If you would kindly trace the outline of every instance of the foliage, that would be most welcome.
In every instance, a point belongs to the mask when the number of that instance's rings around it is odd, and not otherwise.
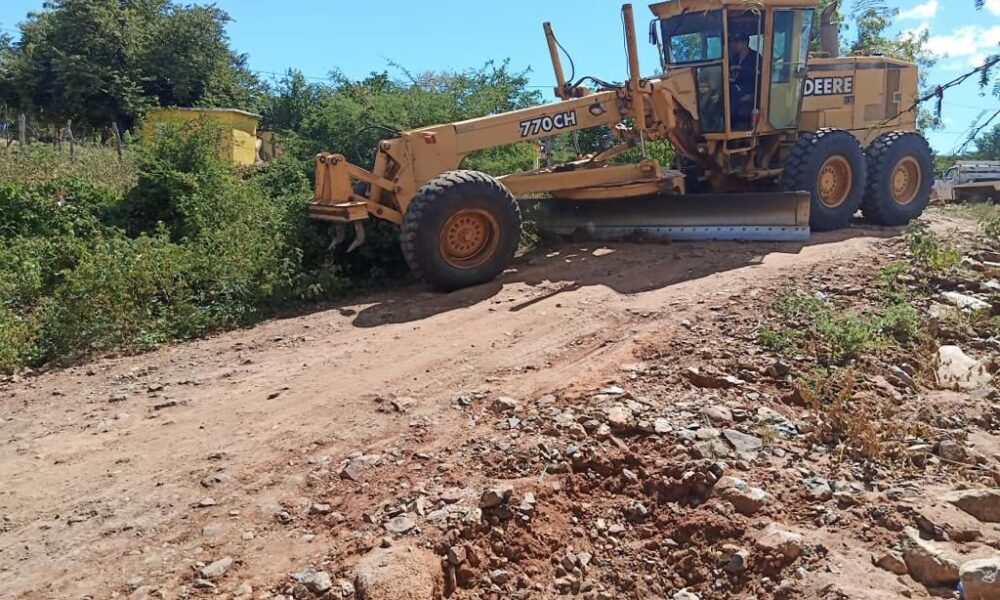
[[[32,144],[12,152],[0,154],[0,181],[7,183],[16,183],[29,185],[71,181],[85,181],[91,186],[116,192],[123,193],[134,185],[136,180],[138,155],[134,149],[127,149],[121,161],[113,148],[95,145],[81,145],[76,147],[74,160],[69,160],[66,148],[61,151],[45,144]]]
[[[976,150],[973,155],[974,159],[1000,161],[1000,123],[991,129],[983,133],[975,141]]]
[[[904,236],[916,265],[925,274],[933,275],[949,272],[958,266],[961,261],[961,253],[955,248],[941,242],[925,222],[915,221],[907,228]]]
[[[72,176],[57,180],[26,178],[0,187],[0,372],[83,356],[94,352],[142,350],[171,339],[181,339],[226,327],[249,323],[302,301],[326,298],[343,291],[342,268],[321,252],[329,238],[307,219],[308,183],[295,162],[280,161],[241,172],[222,159],[214,143],[219,133],[200,123],[183,130],[164,129],[153,147],[138,154],[130,189],[94,185]],[[18,153],[0,155],[0,162],[22,160]]]
[[[263,108],[263,125],[282,132],[286,150],[305,164],[318,152],[334,150],[347,154],[350,160],[362,166],[371,166],[377,141],[392,137],[396,131],[458,121],[525,108],[541,101],[538,92],[529,89],[527,72],[513,72],[506,61],[501,63],[489,62],[481,68],[455,73],[428,73],[414,75],[402,70],[403,79],[394,78],[387,72],[375,73],[359,81],[352,80],[340,73],[332,73],[330,83],[310,83],[299,73],[292,71],[277,86]],[[529,169],[534,165],[535,151],[531,145],[516,144],[479,151],[470,155],[463,166],[496,175]]]
[[[880,351],[894,344],[905,347],[914,342],[920,335],[920,316],[907,296],[900,294],[886,294],[882,306],[863,312],[845,310],[824,298],[795,289],[785,289],[780,292],[771,306],[782,319],[782,326],[765,328],[759,335],[759,341],[765,347],[784,356],[807,351],[813,354],[825,365],[846,365],[863,353]]]
[[[261,87],[246,65],[246,57],[232,52],[224,29],[230,17],[215,6],[182,6],[167,0],[54,0],[20,24],[21,38],[6,51],[0,48],[0,81],[10,97],[1,100],[43,122],[64,122],[68,119],[95,127],[105,127],[114,121],[127,128],[150,106],[193,106],[202,104],[251,109]]]
[[[927,75],[937,61],[936,57],[927,47],[930,35],[929,30],[909,31],[891,38],[885,34],[892,25],[892,20],[899,12],[898,8],[889,7],[883,2],[868,0],[856,0],[853,17],[856,28],[856,39],[846,47],[849,54],[883,55],[915,63],[919,68],[920,86],[922,90],[928,87]],[[935,127],[939,125],[935,116],[918,107],[918,124],[922,127]]]

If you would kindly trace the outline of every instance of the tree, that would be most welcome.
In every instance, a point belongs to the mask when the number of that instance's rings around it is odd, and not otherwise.
[[[1000,161],[1000,124],[998,124],[975,140],[976,150],[974,154],[975,158],[983,160],[993,160]]]
[[[919,86],[922,91],[926,91],[928,87],[928,74],[937,61],[935,57],[927,48],[929,37],[929,31],[907,32],[894,37],[887,36],[886,32],[892,25],[892,20],[899,12],[898,8],[887,7],[881,0],[856,0],[853,15],[857,30],[856,39],[846,47],[848,54],[882,55],[914,63],[919,66]],[[917,111],[917,122],[920,129],[940,127],[938,116],[918,106]]]
[[[507,61],[500,63],[489,62],[482,68],[459,72],[433,72],[414,74],[400,68],[403,78],[395,78],[387,72],[375,73],[360,80],[353,80],[338,72],[332,73],[330,84],[310,83],[299,73],[292,71],[279,83],[272,96],[264,101],[263,121],[266,126],[283,131],[286,149],[301,160],[308,161],[319,151],[335,151],[345,153],[354,163],[370,166],[375,145],[379,140],[391,137],[395,132],[425,126],[458,121],[525,108],[540,103],[540,94],[528,87],[527,72],[512,72]],[[467,165],[495,173],[517,171],[533,166],[534,149],[529,146],[516,145],[476,153],[468,158]]]
[[[179,6],[168,0],[52,0],[20,25],[21,36],[2,63],[20,108],[45,122],[59,122],[70,118],[88,125],[103,126],[114,120],[127,127],[150,106],[183,106],[212,105],[252,109],[260,84],[246,66],[246,57],[231,51],[225,31],[229,15],[213,6]]]
[[[260,84],[247,66],[247,56],[232,52],[224,29],[230,21],[228,14],[214,6],[196,6],[184,7],[168,6],[152,23],[138,60],[144,78],[143,89],[146,96],[157,99],[160,105],[189,107],[201,104],[247,109],[253,109],[260,90]]]
[[[0,32],[0,109],[5,111],[10,106],[16,104],[16,95],[13,83],[11,79],[10,67],[13,50],[13,43],[10,36]]]
[[[279,131],[296,131],[300,129],[304,120],[309,113],[329,91],[329,87],[321,84],[310,83],[300,71],[290,69],[286,74],[262,102],[263,126],[269,129]]]

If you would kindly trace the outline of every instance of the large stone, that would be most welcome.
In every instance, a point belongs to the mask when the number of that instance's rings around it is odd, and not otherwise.
[[[992,558],[971,561],[963,564],[960,570],[960,579],[964,593],[963,600],[995,600],[1000,599],[1000,554]]]
[[[757,513],[769,500],[768,494],[762,489],[750,487],[745,481],[734,477],[724,476],[719,480],[714,489],[716,494],[721,498],[731,503],[738,512],[744,515],[749,516]]]
[[[872,556],[872,563],[885,570],[897,575],[906,575],[908,572],[908,568],[902,557],[897,552],[888,552],[879,557]]]
[[[355,586],[358,600],[435,600],[441,597],[443,585],[443,575],[440,559],[428,551],[407,546],[400,545],[384,549],[377,549],[366,556],[357,564]]]
[[[991,304],[973,296],[952,291],[942,292],[941,296],[950,303],[961,310],[972,312],[987,310],[991,310]]]
[[[928,587],[951,587],[959,582],[959,565],[953,558],[946,553],[944,548],[936,543],[924,540],[920,537],[920,533],[915,528],[909,527],[903,531],[902,541],[903,557],[909,572],[913,578]]]
[[[381,459],[381,455],[362,455],[348,460],[339,473],[342,478],[354,481],[360,481],[363,477],[363,473],[369,468],[377,464]]]
[[[781,437],[786,438],[791,438],[797,436],[799,432],[795,424],[777,412],[767,407],[760,407],[757,411],[756,418],[759,423],[768,427]]]
[[[329,574],[324,571],[317,571],[310,568],[292,575],[292,579],[301,584],[310,592],[318,596],[324,595],[332,589],[333,583]]]
[[[756,545],[763,551],[771,554],[780,555],[789,561],[793,561],[801,555],[802,551],[803,537],[798,533],[778,524],[771,524],[756,538]]]
[[[989,386],[993,376],[988,372],[984,363],[969,356],[956,346],[943,346],[938,350],[937,365],[937,383],[940,388],[952,390],[970,391]]]
[[[231,557],[226,556],[200,569],[199,574],[201,578],[209,580],[215,580],[223,577],[228,570],[233,565],[234,561]]]
[[[398,535],[403,535],[413,530],[416,526],[416,522],[410,517],[406,515],[401,515],[384,523],[384,527],[387,532]]]
[[[616,431],[624,431],[632,429],[635,425],[635,420],[633,414],[628,408],[621,404],[616,404],[609,407],[605,412],[607,421],[611,428]]]
[[[725,389],[739,387],[747,384],[745,381],[730,375],[723,375],[705,372],[696,367],[690,367],[686,372],[686,376],[691,383],[697,387],[711,389]]]
[[[976,490],[967,490],[956,492],[946,497],[948,502],[983,522],[1000,523],[1000,489],[980,489]]]
[[[824,502],[833,498],[833,490],[828,480],[820,477],[812,477],[803,481],[809,497],[813,500],[819,502]]]
[[[732,445],[737,452],[742,453],[750,453],[755,452],[763,448],[763,442],[760,438],[731,429],[723,429],[722,434]]]

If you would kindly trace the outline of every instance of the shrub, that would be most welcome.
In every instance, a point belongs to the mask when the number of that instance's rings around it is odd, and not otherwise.
[[[817,296],[794,289],[785,289],[778,293],[771,307],[782,317],[781,326],[764,328],[757,337],[761,345],[772,351],[785,355],[808,350],[820,357],[828,365],[845,365],[864,353],[881,351],[893,343],[905,346],[917,341],[921,332],[920,315],[909,297],[902,293],[889,296],[883,306],[862,312],[844,309]]]
[[[927,224],[919,221],[915,221],[906,229],[905,238],[916,265],[929,274],[938,274],[951,271],[960,264],[962,256],[958,250],[941,242],[931,230]]]

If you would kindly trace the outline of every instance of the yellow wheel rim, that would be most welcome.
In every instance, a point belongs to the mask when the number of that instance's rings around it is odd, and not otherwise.
[[[912,157],[905,157],[896,165],[891,177],[891,183],[893,199],[898,205],[907,205],[914,201],[918,193],[922,182],[921,169],[917,160]]]
[[[446,262],[453,267],[460,269],[473,269],[486,263],[494,254],[499,244],[499,223],[493,214],[483,209],[465,209],[457,212],[446,221],[441,231],[439,242],[440,251]]]
[[[853,183],[853,174],[850,164],[847,159],[842,156],[831,156],[822,164],[817,180],[817,188],[820,201],[825,207],[836,208],[840,206],[848,199]]]

